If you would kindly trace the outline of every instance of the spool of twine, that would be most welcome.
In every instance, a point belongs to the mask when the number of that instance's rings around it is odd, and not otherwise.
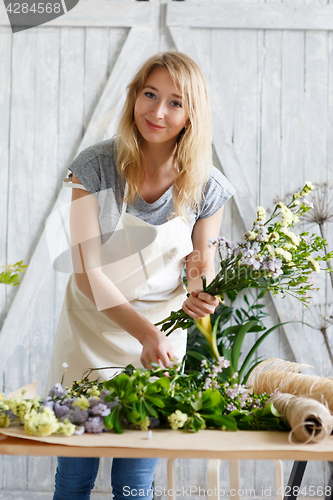
[[[333,378],[301,374],[296,372],[309,365],[302,365],[297,363],[287,362],[280,359],[273,358],[265,361],[256,366],[248,378],[247,387],[257,394],[265,393],[270,394],[277,391],[294,395],[301,395],[318,401],[326,406],[333,414]]]
[[[320,442],[331,434],[333,427],[333,419],[327,407],[315,400],[305,397],[288,394],[275,394],[270,400],[276,409],[288,423],[291,428],[289,435],[289,439],[290,443],[297,441],[304,444],[311,443]]]

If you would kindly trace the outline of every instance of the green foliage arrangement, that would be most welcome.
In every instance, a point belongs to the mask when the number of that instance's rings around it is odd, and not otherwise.
[[[96,433],[111,430],[121,434],[127,428],[147,430],[158,427],[164,427],[195,432],[201,429],[214,428],[223,430],[256,429],[287,430],[287,426],[272,404],[267,404],[269,396],[264,394],[259,396],[249,392],[244,385],[238,384],[232,377],[226,383],[223,371],[229,364],[222,356],[216,362],[203,361],[198,371],[182,372],[183,364],[164,369],[157,366],[153,370],[135,369],[129,365],[122,373],[105,382],[89,381],[92,370],[81,380],[74,383],[70,389],[66,389],[59,383],[52,388],[47,398],[43,399],[24,400],[22,395],[0,400],[0,426],[5,427],[18,422],[24,425],[25,431],[28,435],[46,436],[54,433],[73,434],[79,435],[85,432]]]

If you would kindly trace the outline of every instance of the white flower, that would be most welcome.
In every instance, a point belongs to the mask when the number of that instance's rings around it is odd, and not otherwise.
[[[258,221],[264,221],[266,218],[266,212],[264,208],[260,206],[258,207],[257,208],[257,217]]]
[[[311,257],[306,257],[306,259],[309,263],[311,268],[316,272],[320,272],[320,266],[318,262]]]
[[[183,427],[188,418],[188,414],[183,413],[179,410],[176,410],[175,412],[168,416],[168,420],[170,424],[170,427],[174,430],[176,430]]]

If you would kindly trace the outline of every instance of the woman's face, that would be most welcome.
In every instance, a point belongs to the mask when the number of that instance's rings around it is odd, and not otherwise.
[[[139,92],[135,103],[134,112],[134,117],[136,125],[143,138],[149,143],[169,143],[174,144],[179,134],[184,127],[188,119],[188,114],[185,110],[182,103],[182,98],[167,69],[155,69],[148,77],[143,87]]]

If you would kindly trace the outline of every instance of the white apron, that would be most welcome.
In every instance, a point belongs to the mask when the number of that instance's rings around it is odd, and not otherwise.
[[[133,307],[154,324],[168,316],[171,312],[180,309],[186,297],[186,291],[181,276],[186,257],[193,249],[189,226],[179,217],[174,218],[161,225],[155,226],[125,212],[127,205],[124,201],[121,215],[115,230],[111,236],[101,247],[102,270],[118,288]],[[47,385],[47,391],[56,383],[61,381],[64,372],[63,363],[69,364],[64,377],[64,386],[70,386],[73,381],[81,379],[84,372],[90,368],[115,367],[125,367],[128,363],[137,368],[142,367],[140,360],[142,346],[138,340],[122,329],[94,305],[77,287],[74,272],[69,279],[56,333]],[[178,329],[168,337],[174,349],[176,357],[181,360],[186,351],[187,330]],[[102,380],[106,380],[121,370],[114,369],[94,371],[90,378],[94,379],[100,376]]]

